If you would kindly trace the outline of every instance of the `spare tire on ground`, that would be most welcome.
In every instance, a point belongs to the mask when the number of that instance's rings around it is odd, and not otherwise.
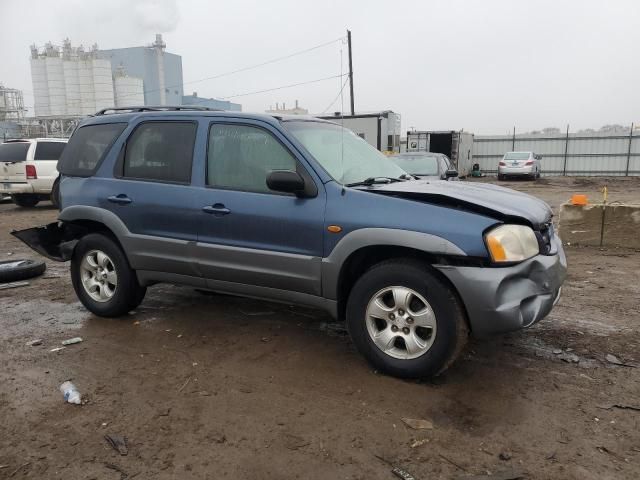
[[[46,266],[45,262],[39,260],[25,259],[18,259],[14,260],[0,261],[0,283],[7,282],[11,282],[31,278],[42,274],[46,270]]]

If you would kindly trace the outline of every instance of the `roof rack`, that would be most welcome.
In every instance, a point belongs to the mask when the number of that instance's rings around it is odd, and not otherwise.
[[[99,116],[118,113],[132,113],[158,111],[223,111],[220,109],[216,109],[207,107],[187,105],[171,106],[161,105],[163,106],[139,106],[117,107],[112,107],[103,109],[95,113],[94,116]]]

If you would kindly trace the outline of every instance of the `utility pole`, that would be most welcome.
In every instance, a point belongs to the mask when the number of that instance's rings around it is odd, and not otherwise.
[[[351,31],[347,30],[348,51],[349,65],[349,72],[350,94],[350,101],[351,115],[355,115],[354,102],[354,91],[353,80],[352,57],[352,52]]]

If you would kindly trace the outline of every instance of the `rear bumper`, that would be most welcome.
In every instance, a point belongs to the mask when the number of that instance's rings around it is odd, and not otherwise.
[[[34,189],[32,184],[28,183],[20,183],[4,182],[0,182],[0,193],[9,195],[18,194],[27,194],[34,193]]]
[[[518,167],[502,166],[498,166],[498,174],[502,175],[515,176],[527,175],[531,175],[535,174],[535,165]]]
[[[440,271],[450,280],[457,289],[466,308],[472,332],[477,337],[484,337],[529,327],[547,316],[559,298],[562,284],[566,276],[567,265],[566,258],[560,239],[556,236],[553,241],[557,250],[555,255],[538,255],[517,265],[505,267],[471,267],[437,266]]]

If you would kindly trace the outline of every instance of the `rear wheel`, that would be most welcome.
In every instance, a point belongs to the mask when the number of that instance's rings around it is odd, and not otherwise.
[[[501,181],[505,180],[505,176],[502,174],[498,174],[498,180]]]
[[[18,194],[12,196],[12,199],[15,204],[22,207],[34,207],[39,203],[39,199],[37,195],[29,194]]]
[[[110,238],[101,234],[89,234],[81,239],[75,248],[71,263],[71,271],[72,283],[78,297],[85,307],[94,314],[105,317],[114,317],[124,315],[137,306],[142,300],[146,292],[146,288],[140,286],[138,282],[134,271],[130,267],[124,254],[118,245]]]
[[[60,209],[60,188],[59,190],[60,177],[57,177],[53,184],[50,199],[53,205],[58,209]]]
[[[464,313],[457,297],[448,285],[434,274],[427,265],[415,260],[401,259],[383,262],[371,268],[356,282],[349,296],[347,307],[347,324],[354,343],[359,350],[375,368],[395,376],[409,378],[434,376],[445,370],[455,359],[466,342],[468,334]]]

